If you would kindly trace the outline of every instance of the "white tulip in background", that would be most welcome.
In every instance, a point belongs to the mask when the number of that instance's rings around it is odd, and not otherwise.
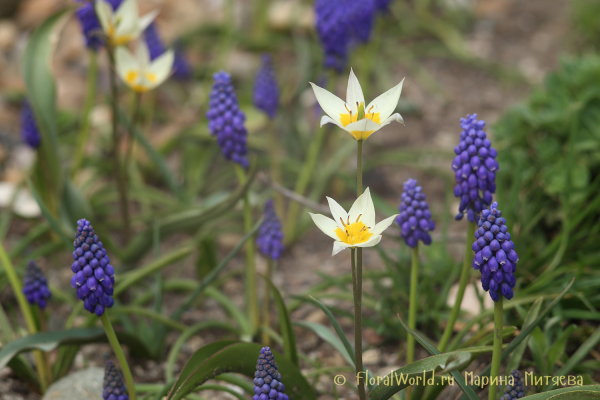
[[[174,57],[174,52],[169,50],[151,62],[147,44],[143,41],[139,42],[135,56],[126,47],[118,47],[115,51],[115,60],[117,73],[124,82],[134,91],[142,93],[153,89],[163,83],[169,76],[173,67]]]
[[[104,0],[97,0],[95,3],[95,9],[104,32],[107,36],[111,45],[116,47],[124,45],[138,38],[142,33],[158,15],[158,10],[153,11],[141,17],[139,16],[139,12],[136,0],[125,0],[117,9],[113,11],[112,6]]]

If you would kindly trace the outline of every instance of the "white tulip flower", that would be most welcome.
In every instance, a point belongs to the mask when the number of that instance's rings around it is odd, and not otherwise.
[[[135,57],[126,47],[118,47],[115,51],[115,60],[117,73],[128,86],[135,91],[142,93],[153,89],[163,83],[169,76],[173,67],[174,57],[174,52],[169,50],[151,62],[149,52],[145,42],[141,41],[138,45]]]
[[[96,0],[95,5],[95,9],[99,20],[103,30],[107,36],[111,45],[116,47],[124,45],[138,38],[142,33],[152,22],[158,14],[158,9],[140,17],[138,7],[136,0],[125,0],[114,12],[110,3],[105,0]]]

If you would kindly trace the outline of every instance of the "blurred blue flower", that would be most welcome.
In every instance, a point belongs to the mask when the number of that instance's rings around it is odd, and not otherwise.
[[[376,0],[349,0],[347,7],[349,15],[347,21],[348,27],[348,31],[352,34],[353,38],[359,42],[368,42],[370,38],[376,11]]]
[[[84,308],[91,313],[101,316],[104,312],[106,308],[110,308],[114,303],[113,295],[114,277],[115,273],[105,250],[89,221],[82,219],[77,222],[77,231],[74,243],[73,262],[71,268],[74,274],[71,280],[72,287],[77,289],[77,298],[84,301]]]
[[[129,400],[128,392],[126,387],[122,373],[119,371],[112,361],[108,361],[106,365],[105,370],[103,385],[103,393],[102,395],[104,400]]]
[[[45,309],[48,300],[52,294],[48,287],[48,283],[44,274],[34,261],[29,261],[25,273],[24,285],[22,290],[26,297],[28,302],[33,305],[34,304],[38,305],[41,309]]]
[[[460,143],[454,149],[456,156],[453,161],[452,168],[455,173],[456,185],[454,189],[455,197],[460,198],[459,213],[455,216],[456,221],[462,219],[466,210],[468,222],[475,222],[477,214],[492,203],[492,194],[496,191],[495,175],[499,167],[498,163],[495,159],[498,152],[493,148],[483,129],[486,121],[476,119],[478,115],[474,114],[461,119]]]
[[[514,274],[519,259],[507,228],[506,221],[498,207],[498,202],[493,202],[490,207],[482,212],[478,224],[479,228],[475,232],[475,241],[472,246],[472,250],[476,253],[472,264],[474,269],[481,271],[482,288],[489,293],[492,300],[497,301],[501,295],[510,300],[514,295],[513,291],[516,281]]]
[[[26,98],[23,102],[21,112],[21,132],[22,140],[28,145],[33,148],[38,148],[41,143],[41,136],[33,110],[28,100]]]
[[[239,164],[244,168],[248,168],[247,151],[247,131],[245,125],[245,114],[240,110],[237,98],[230,75],[222,71],[213,75],[214,83],[210,95],[209,108],[207,113],[207,117],[209,121],[209,131],[215,136],[225,158]]]
[[[76,16],[80,22],[85,39],[87,47],[93,50],[98,50],[103,45],[102,36],[101,38],[102,28],[95,10],[93,1],[77,0],[80,4],[76,11]]]
[[[255,80],[253,96],[253,102],[256,107],[264,112],[272,119],[274,118],[279,106],[279,89],[272,63],[271,58],[267,53],[262,56],[262,63]]]
[[[348,55],[348,47],[351,37],[349,33],[347,6],[346,0],[316,0],[314,4],[314,8],[316,16],[316,28],[320,39],[322,43],[325,56],[325,66],[341,72],[346,66]]]
[[[280,221],[276,213],[272,200],[268,200],[265,205],[264,214],[264,220],[259,229],[258,233],[257,244],[261,253],[275,261],[279,259],[284,250],[282,229]]]
[[[152,61],[162,55],[167,50],[160,36],[155,21],[148,26],[144,32],[144,36],[150,55],[150,60]],[[174,50],[175,57],[172,71],[174,79],[181,80],[185,80],[190,78],[192,74],[191,69],[180,48],[176,46]]]
[[[511,374],[513,378],[513,385],[508,384],[504,390],[504,395],[499,400],[514,400],[525,397],[526,393],[523,384],[521,375],[519,371],[515,369]]]
[[[401,236],[407,245],[414,249],[420,239],[426,245],[431,244],[432,239],[428,232],[435,230],[435,224],[431,217],[425,194],[422,191],[422,187],[417,185],[416,179],[409,179],[404,184],[404,190],[401,196],[401,203],[399,207],[400,213],[396,219],[396,223],[401,227]]]
[[[254,383],[254,395],[252,400],[268,400],[272,399],[279,400],[289,400],[289,398],[284,392],[285,387],[281,380],[281,375],[278,371],[278,367],[274,359],[274,357],[269,347],[263,347],[260,352],[256,368]]]
[[[375,0],[377,12],[378,11],[383,13],[388,12],[389,12],[389,5],[391,2],[391,0]]]

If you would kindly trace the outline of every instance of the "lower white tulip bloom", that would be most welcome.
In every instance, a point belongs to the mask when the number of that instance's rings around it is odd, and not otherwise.
[[[373,202],[368,187],[363,194],[357,198],[348,213],[334,200],[328,197],[327,198],[333,219],[320,214],[309,213],[318,228],[324,233],[335,240],[333,247],[332,256],[347,248],[366,247],[371,247],[377,245],[382,238],[381,233],[393,223],[398,214],[391,216],[376,224],[375,223],[375,210]]]
[[[351,68],[345,102],[333,94],[311,82],[315,95],[320,106],[327,115],[322,117],[321,126],[327,123],[333,123],[348,132],[357,140],[365,140],[374,132],[394,121],[404,124],[400,113],[393,113],[397,106],[401,93],[404,79],[396,86],[379,96],[366,106],[362,89],[358,80]]]
[[[125,47],[118,47],[115,51],[115,60],[117,72],[123,81],[134,91],[142,93],[155,88],[165,81],[169,76],[173,67],[174,57],[174,53],[171,49],[167,51],[153,61],[150,61],[150,55],[145,41],[140,41],[135,56]]]

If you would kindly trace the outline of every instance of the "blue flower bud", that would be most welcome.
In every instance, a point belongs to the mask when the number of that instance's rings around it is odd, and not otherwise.
[[[123,376],[119,370],[116,367],[112,361],[108,361],[105,370],[102,395],[104,400],[129,400],[128,392],[124,380]],[[100,316],[104,311],[104,306],[99,304],[96,306],[99,311],[101,308]]]
[[[45,309],[48,300],[52,294],[48,286],[47,280],[41,269],[37,265],[34,261],[30,261],[26,267],[24,285],[22,290],[28,302],[33,305],[33,304],[37,305],[41,310]]]
[[[284,250],[283,239],[283,233],[280,221],[276,213],[272,200],[268,200],[265,205],[264,214],[264,220],[258,232],[257,245],[262,254],[276,261],[280,258]]]
[[[35,116],[32,108],[28,100],[24,100],[23,103],[21,113],[21,135],[22,139],[26,144],[35,149],[39,147],[41,143],[41,136]]]
[[[272,63],[271,58],[267,53],[262,56],[262,63],[255,80],[253,96],[253,102],[255,106],[266,114],[272,119],[274,118],[279,107],[279,89]]]
[[[511,374],[513,379],[512,380],[512,385],[509,379],[509,384],[505,387],[504,391],[504,395],[499,400],[514,400],[522,398],[526,396],[526,394],[522,380],[521,375],[518,370],[513,370]]]
[[[285,387],[281,382],[281,375],[278,371],[278,367],[275,361],[272,353],[269,347],[264,347],[261,350],[257,363],[255,375],[253,392],[254,392],[253,400],[267,400],[271,399],[284,400],[289,400],[289,398],[284,392]]]

